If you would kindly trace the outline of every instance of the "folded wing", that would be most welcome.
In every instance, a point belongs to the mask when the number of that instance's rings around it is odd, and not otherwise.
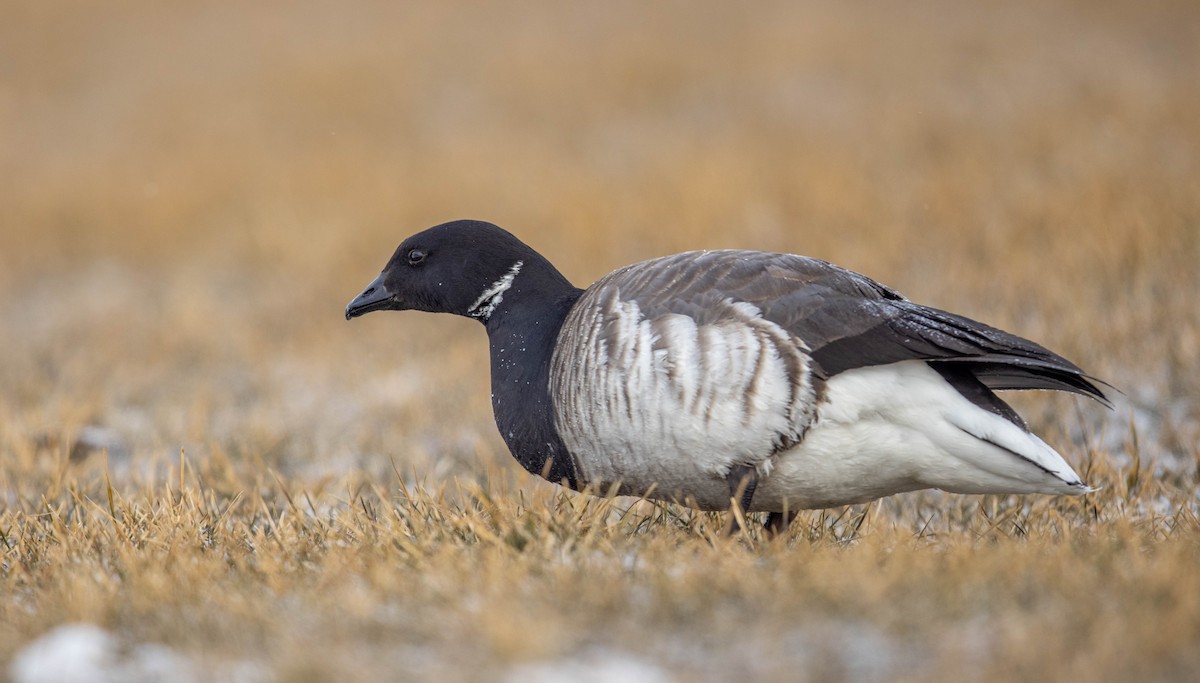
[[[646,315],[677,313],[691,315],[700,323],[720,308],[715,302],[748,302],[760,310],[764,318],[784,328],[807,347],[819,375],[827,378],[850,369],[911,360],[927,360],[961,391],[970,390],[971,377],[988,389],[1053,389],[1084,395],[1111,406],[1099,384],[1070,361],[1031,341],[959,315],[913,303],[895,291],[864,276],[820,260],[794,255],[744,251],[689,252],[654,261],[662,266],[650,268],[630,266],[615,280],[633,293]]]

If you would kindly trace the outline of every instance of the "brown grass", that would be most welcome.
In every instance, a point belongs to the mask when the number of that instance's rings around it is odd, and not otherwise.
[[[1013,680],[1018,678],[1192,681],[1200,670],[1200,478],[1200,13],[1193,2],[811,4],[772,2],[745,8],[685,3],[498,4],[130,2],[3,3],[0,42],[0,664],[61,623],[90,622],[113,632],[125,649],[158,642],[183,656],[194,679],[302,680],[565,678],[621,663],[662,680]],[[1047,343],[1125,392],[1115,413],[1065,397],[1016,396],[1031,424],[1104,490],[1081,499],[915,495],[803,516],[784,542],[720,538],[721,516],[565,494],[518,472],[491,425],[483,332],[470,321],[414,314],[372,316],[348,325],[340,312],[407,233],[456,217],[488,218],[520,234],[581,284],[634,260],[691,248],[732,246],[807,253],[865,272],[922,301],[961,312]]]

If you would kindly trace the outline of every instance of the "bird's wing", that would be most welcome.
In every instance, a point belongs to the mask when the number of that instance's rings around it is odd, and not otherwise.
[[[759,309],[763,318],[780,326],[806,347],[820,375],[827,378],[850,369],[918,359],[934,362],[949,377],[959,376],[964,369],[989,389],[1051,389],[1077,393],[1111,405],[1096,381],[1070,361],[1031,341],[959,315],[913,303],[895,291],[867,277],[817,259],[788,254],[728,250],[685,253],[628,266],[604,278],[621,290],[621,297],[635,299],[645,315],[685,314],[702,324],[720,322],[712,317],[725,315],[730,302],[745,302]]]

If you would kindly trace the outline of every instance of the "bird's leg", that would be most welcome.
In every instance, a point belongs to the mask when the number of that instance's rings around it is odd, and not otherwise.
[[[791,509],[781,512],[771,512],[766,522],[765,527],[770,536],[776,536],[784,534],[799,512]]]
[[[744,465],[734,465],[726,478],[730,493],[730,504],[731,518],[729,534],[735,534],[740,530],[739,511],[743,520],[748,513],[758,482],[758,474],[755,467]],[[770,512],[764,526],[768,536],[774,537],[784,533],[799,513],[793,509],[780,512]]]
[[[754,467],[746,465],[734,465],[725,479],[729,487],[730,497],[731,522],[729,530],[730,535],[737,533],[741,528],[738,518],[740,512],[743,517],[747,514],[758,482],[758,476],[757,471]]]

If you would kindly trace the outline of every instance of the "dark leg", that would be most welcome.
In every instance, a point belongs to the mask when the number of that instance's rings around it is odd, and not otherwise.
[[[784,512],[771,512],[768,517],[765,527],[770,536],[776,536],[785,533],[797,515],[797,511],[791,510]]]
[[[740,530],[734,505],[736,504],[744,516],[748,512],[758,481],[757,471],[754,467],[743,465],[735,465],[730,471],[726,478],[729,488],[731,503],[731,523],[729,533],[733,534]]]

